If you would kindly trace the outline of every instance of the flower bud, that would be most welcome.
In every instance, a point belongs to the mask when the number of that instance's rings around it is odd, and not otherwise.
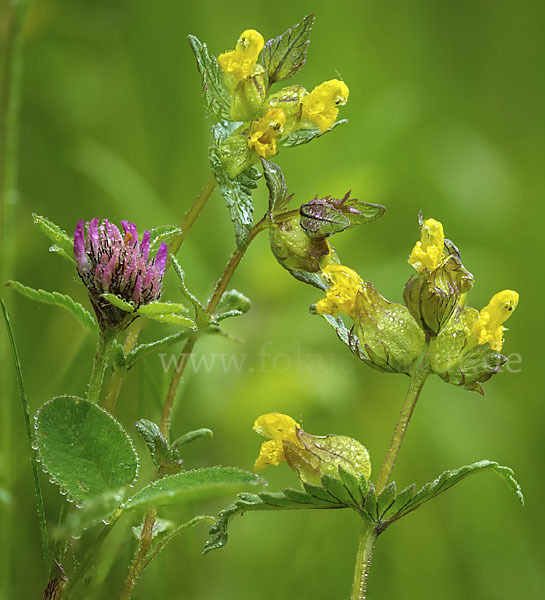
[[[350,197],[350,191],[341,199],[336,199],[329,196],[320,199],[317,197],[300,207],[301,226],[310,237],[323,237],[344,231],[352,226],[371,222],[384,214],[385,210],[383,206],[359,201]]]
[[[471,289],[473,282],[473,277],[463,266],[456,256],[450,255],[435,269],[430,272],[426,270],[416,277],[409,280],[404,288],[404,301],[411,314],[423,330],[430,335],[437,335],[450,319],[460,300],[460,296]]]
[[[470,307],[460,307],[443,330],[430,344],[430,365],[433,371],[447,382],[483,394],[482,383],[498,372],[499,368],[505,363],[506,359],[500,352],[503,342],[503,324],[512,313],[518,302],[518,294],[510,290],[506,290],[495,295],[487,306],[480,311]]]
[[[106,220],[101,225],[96,217],[85,225],[81,219],[78,223],[74,235],[74,253],[78,274],[86,286],[101,329],[121,330],[127,327],[135,317],[131,314],[116,308],[101,296],[106,293],[114,294],[137,307],[159,300],[167,257],[167,246],[163,242],[154,258],[149,259],[150,241],[150,231],[145,231],[140,243],[135,224],[122,221],[123,235],[115,225]]]
[[[270,440],[263,443],[255,467],[256,471],[262,469],[269,465],[277,465],[281,462],[286,462],[295,471],[302,482],[319,485],[322,476],[326,474],[337,478],[339,465],[348,472],[358,477],[362,475],[368,480],[371,473],[371,465],[368,451],[360,442],[346,436],[338,435],[316,436],[305,432],[291,417],[278,413],[271,413],[260,416],[254,423],[254,430]]]
[[[331,246],[325,238],[315,239],[310,238],[300,226],[300,215],[295,215],[284,220],[276,220],[271,223],[269,230],[270,246],[275,257],[282,266],[289,271],[300,270],[316,273],[331,260]]]
[[[355,323],[358,333],[358,343],[362,353],[374,367],[387,372],[400,372],[410,374],[414,363],[421,353],[425,342],[424,335],[405,306],[388,301],[377,292],[373,285],[361,279],[357,273],[343,265],[331,264],[325,267],[322,274],[325,280],[330,284],[325,297],[316,304],[316,311],[320,314],[328,314],[336,317],[341,312],[350,316]]]

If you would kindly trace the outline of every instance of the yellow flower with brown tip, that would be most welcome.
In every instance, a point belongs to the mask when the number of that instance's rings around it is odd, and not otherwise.
[[[338,106],[345,104],[348,98],[349,92],[348,86],[342,81],[336,80],[331,80],[323,83],[314,88],[309,94],[303,97],[301,101],[302,113],[302,120],[312,122],[323,132],[332,127],[336,120],[339,112]]]
[[[235,50],[221,54],[218,58],[218,63],[224,73],[233,75],[237,81],[241,81],[250,77],[255,66],[259,55],[264,46],[264,38],[260,33],[252,29],[243,32],[239,38],[236,45]]]
[[[300,426],[296,421],[287,415],[279,413],[269,413],[261,416],[256,420],[253,427],[254,431],[265,437],[269,438],[269,441],[264,442],[261,447],[260,452],[254,466],[255,470],[261,470],[270,465],[278,466],[280,462],[287,462],[283,449],[283,442],[286,441],[294,444],[300,446],[296,433]]]
[[[511,315],[518,303],[519,299],[519,294],[511,290],[505,290],[494,295],[487,306],[480,311],[477,322],[474,325],[471,333],[475,336],[479,345],[489,343],[492,350],[500,351],[503,343],[503,333],[504,329],[503,324]]]
[[[250,134],[248,140],[248,146],[256,151],[258,155],[264,158],[277,154],[276,140],[282,136],[283,130],[286,120],[284,112],[280,109],[273,109],[271,108],[261,120],[253,121],[250,127]]]
[[[416,243],[408,261],[419,273],[425,269],[431,271],[437,268],[443,260],[444,252],[444,234],[442,224],[434,219],[428,219],[423,222],[421,229],[421,240]]]
[[[335,316],[342,312],[356,320],[356,301],[357,295],[365,290],[365,283],[357,273],[351,269],[345,266],[337,264],[327,264],[322,271],[323,278],[330,284],[325,297],[316,304],[316,309],[319,314],[327,314]]]

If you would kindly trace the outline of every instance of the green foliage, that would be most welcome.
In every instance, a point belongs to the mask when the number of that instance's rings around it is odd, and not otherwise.
[[[378,496],[372,483],[362,476],[358,477],[339,466],[337,478],[331,475],[322,475],[319,486],[304,482],[304,491],[289,488],[276,493],[264,492],[253,494],[241,493],[235,502],[220,512],[216,521],[210,530],[210,538],[205,545],[204,552],[224,547],[228,540],[228,527],[233,516],[247,512],[305,509],[331,509],[350,508],[359,513],[362,518],[375,527],[379,533],[383,531],[392,523],[453,486],[467,476],[485,469],[492,469],[501,476],[523,504],[523,497],[520,487],[514,478],[512,470],[495,462],[484,460],[453,471],[445,471],[435,481],[425,484],[417,494],[415,484],[410,485],[397,494],[395,482],[391,482]]]
[[[261,174],[255,166],[248,167],[233,179],[229,178],[225,172],[218,148],[214,146],[210,148],[210,162],[221,193],[228,207],[235,230],[236,243],[239,250],[243,250],[248,244],[253,222],[253,215],[252,190],[256,188]]]
[[[40,289],[36,289],[26,286],[19,282],[15,281],[9,281],[5,284],[11,287],[24,296],[34,301],[57,306],[64,308],[77,318],[84,328],[92,332],[97,330],[97,324],[95,320],[87,310],[82,305],[75,301],[70,296],[54,292],[50,292]]]
[[[242,293],[234,289],[230,290],[227,290],[222,296],[216,308],[214,318],[219,321],[232,316],[239,316],[249,311],[251,307],[251,301]]]
[[[304,17],[302,21],[279,36],[266,42],[265,46],[262,53],[261,61],[267,72],[270,85],[289,78],[296,74],[304,65],[309,44],[313,24],[315,18],[313,13]]]
[[[311,141],[324,135],[331,131],[339,125],[347,123],[349,121],[344,119],[336,121],[330,128],[323,132],[317,127],[302,129],[295,131],[279,141],[279,145],[285,147],[294,147],[311,142]]]
[[[121,488],[116,491],[107,491],[102,494],[84,502],[83,506],[76,511],[71,511],[66,518],[63,529],[67,535],[74,537],[79,537],[86,530],[101,522],[110,520],[115,513],[117,513],[121,504],[127,495],[127,488]]]
[[[33,214],[33,222],[36,228],[53,242],[53,246],[50,247],[50,250],[58,254],[73,264],[75,264],[73,245],[73,240],[67,233],[54,223],[45,217]]]
[[[139,361],[149,355],[154,354],[169,347],[178,342],[186,340],[189,336],[189,330],[185,329],[159,340],[153,342],[140,344],[131,351],[123,355],[122,362],[119,366],[123,366],[130,369]]]
[[[524,498],[520,486],[513,476],[513,471],[508,467],[499,465],[496,461],[483,460],[454,470],[444,471],[436,480],[426,484],[416,493],[414,485],[406,488],[389,503],[388,507],[384,502],[383,510],[378,512],[377,517],[384,528],[396,520],[415,510],[431,499],[446,491],[462,480],[471,475],[484,470],[490,469],[499,474],[517,497],[521,504],[524,504]]]
[[[281,212],[286,210],[290,198],[287,194],[287,187],[282,170],[279,166],[262,158],[261,160],[266,183],[269,193],[269,207],[268,211],[270,216],[271,215],[276,212]]]
[[[106,494],[117,494],[120,488],[131,484],[135,481],[138,470],[138,459],[130,439],[120,424],[107,412],[92,402],[73,396],[59,396],[45,403],[36,415],[36,437],[40,459],[44,470],[50,474],[51,480],[59,486],[62,493],[77,501],[95,500]]]
[[[181,473],[165,477],[148,485],[127,500],[123,507],[128,510],[135,509],[144,509],[150,506],[158,506],[208,500],[228,496],[241,490],[261,485],[265,483],[260,477],[255,474],[232,467],[210,467]]]
[[[223,73],[219,67],[216,57],[210,54],[206,45],[193,35],[189,35],[188,39],[196,59],[198,69],[202,77],[202,91],[206,108],[219,119],[229,119],[231,98],[224,82]]]
[[[134,424],[136,428],[146,443],[150,452],[153,462],[157,469],[165,473],[178,473],[182,468],[183,461],[177,449],[172,448],[162,434],[158,425],[151,421],[146,419],[141,419]]]
[[[201,303],[195,295],[190,292],[185,283],[185,274],[175,256],[172,256],[172,265],[179,279],[179,283],[182,294],[188,299],[193,306],[195,311],[195,317],[198,327],[201,328],[207,326],[210,322],[210,316],[207,314],[205,306]]]
[[[167,226],[160,226],[150,229],[150,255],[153,255],[159,248],[162,243],[166,243],[168,245],[183,232],[180,227],[165,225]]]
[[[352,330],[347,328],[341,316],[335,317],[325,314],[321,315],[325,320],[336,332],[339,339],[346,345],[347,345],[351,352],[366,364],[378,370],[384,370],[377,366],[371,361],[369,359],[362,350],[356,334]],[[312,306],[310,313],[316,314]]]

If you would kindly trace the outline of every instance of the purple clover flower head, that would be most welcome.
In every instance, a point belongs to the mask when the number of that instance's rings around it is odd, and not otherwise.
[[[119,309],[103,298],[104,293],[115,294],[124,300],[133,304],[135,309],[160,298],[167,257],[167,247],[165,243],[161,245],[155,257],[149,259],[150,243],[150,232],[145,230],[140,243],[136,225],[122,220],[122,231],[115,225],[106,219],[101,224],[98,218],[86,223],[82,219],[77,224],[74,235],[74,254],[78,273],[89,291],[89,295],[101,329],[125,329],[136,316]]]

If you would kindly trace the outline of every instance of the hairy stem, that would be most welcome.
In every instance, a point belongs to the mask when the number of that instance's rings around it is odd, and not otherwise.
[[[175,397],[190,356],[197,341],[196,336],[189,339],[184,346],[178,360],[177,366],[171,380],[163,408],[160,426],[161,431],[166,440],[168,438],[171,415]],[[266,219],[262,219],[253,228],[249,237],[248,245],[243,249],[237,249],[232,255],[222,275],[218,281],[206,307],[206,311],[210,316],[214,312],[231,279],[244,255],[247,248],[256,235],[267,227],[267,223]]]
[[[367,582],[372,559],[373,553],[378,535],[373,526],[364,522],[360,533],[353,582],[351,600],[366,600]]]
[[[88,400],[95,403],[99,402],[105,372],[108,365],[111,352],[115,338],[111,333],[107,333],[100,331],[95,357],[93,362],[93,366],[88,387]]]
[[[141,573],[145,566],[144,562],[147,556],[151,546],[153,537],[153,528],[156,519],[157,513],[154,508],[149,508],[146,513],[137,551],[130,566],[123,592],[121,593],[120,600],[130,600],[135,585]]]
[[[121,368],[115,368],[113,374],[110,379],[104,403],[104,408],[111,414],[113,414],[118,396],[127,376],[128,370],[125,366]],[[126,354],[132,351],[136,345],[142,326],[141,319],[138,319],[127,334],[123,347],[124,353]]]
[[[378,496],[387,486],[408,426],[421,391],[426,380],[429,374],[429,358],[427,350],[418,364],[411,378],[405,401],[398,420],[376,484],[376,492]]]
[[[175,256],[179,250],[189,231],[201,213],[216,186],[216,180],[213,174],[212,174],[197,198],[187,213],[181,225],[181,234],[171,243],[170,252]]]

